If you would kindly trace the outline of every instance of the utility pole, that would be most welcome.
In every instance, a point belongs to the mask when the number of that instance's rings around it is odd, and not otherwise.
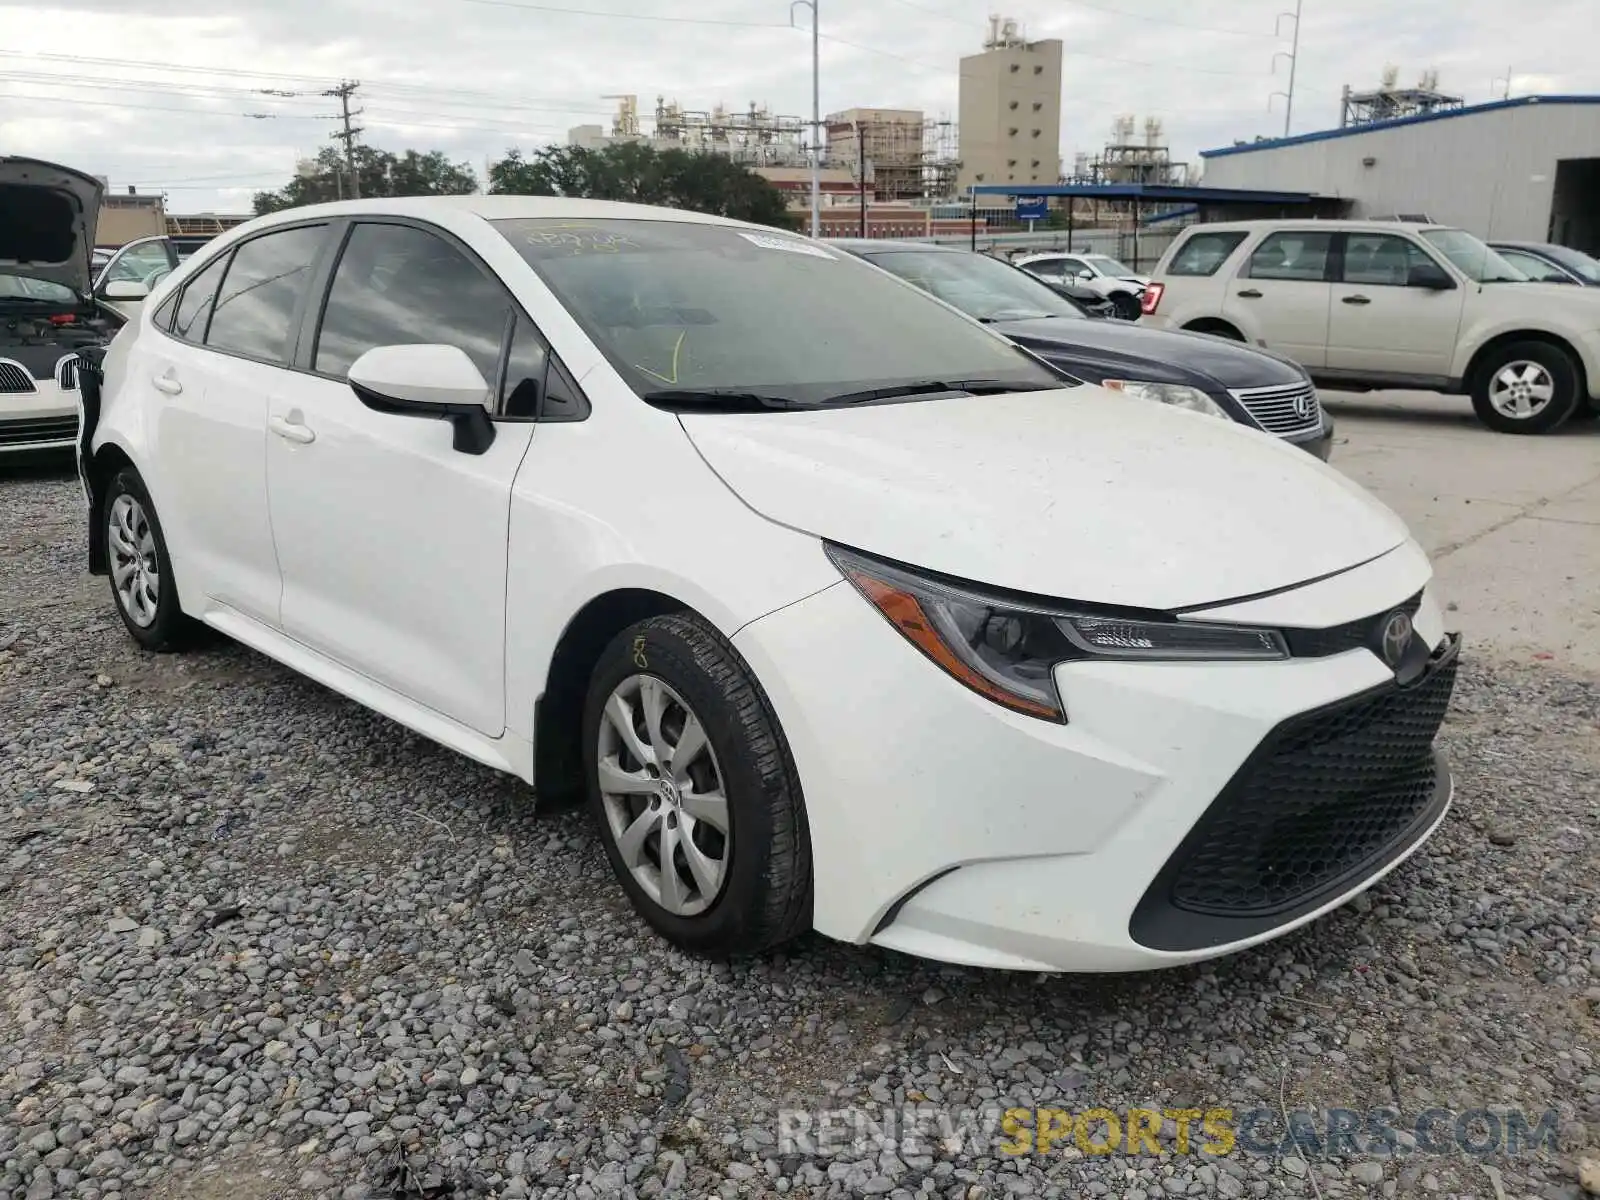
[[[859,200],[860,205],[859,228],[859,236],[863,238],[867,237],[867,161],[865,157],[865,125],[858,121],[856,125],[858,148]]]
[[[820,238],[820,173],[822,125],[820,115],[820,38],[817,6],[819,0],[791,0],[790,24],[794,25],[794,11],[797,6],[810,9],[812,21],[812,45],[813,111],[811,125],[811,237]]]
[[[1284,12],[1279,15],[1275,24],[1275,36],[1280,34],[1282,20],[1286,18],[1292,19],[1294,28],[1291,52],[1281,52],[1274,55],[1273,66],[1275,71],[1278,58],[1284,57],[1289,59],[1289,76],[1287,92],[1281,93],[1286,99],[1284,126],[1284,136],[1288,137],[1290,132],[1301,22],[1301,13],[1304,0],[1296,0],[1296,7],[1293,13]]]
[[[347,81],[326,91],[324,95],[337,97],[341,103],[341,118],[343,129],[330,135],[331,139],[343,142],[346,165],[350,180],[351,198],[360,199],[359,181],[354,158],[355,137],[362,132],[362,127],[351,125],[352,117],[359,115],[364,110],[350,108],[350,98],[360,86],[358,82]]]

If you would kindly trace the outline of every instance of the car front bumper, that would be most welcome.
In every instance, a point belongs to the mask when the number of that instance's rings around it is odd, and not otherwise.
[[[62,391],[53,380],[37,380],[34,392],[0,393],[0,455],[33,451],[69,449],[76,445],[79,429],[79,411],[76,391]]]
[[[1334,436],[1334,420],[1324,412],[1321,430],[1309,435],[1284,439],[1294,445],[1311,453],[1323,462],[1329,462]]]
[[[1453,689],[1456,646],[1427,592],[1415,619],[1417,633],[1437,652],[1424,682],[1402,690],[1376,655],[1359,648],[1321,658],[1269,663],[1070,663],[1056,673],[1070,721],[1063,726],[1009,713],[952,681],[905,641],[845,582],[744,627],[733,640],[760,677],[789,741],[804,792],[815,874],[813,925],[823,935],[953,963],[1030,971],[1123,972],[1179,965],[1240,951],[1305,924],[1371,886],[1417,849],[1441,822],[1451,802],[1451,777],[1432,748]],[[1424,588],[1427,560],[1409,549],[1318,585],[1228,609],[1220,618],[1326,626],[1383,612]]]

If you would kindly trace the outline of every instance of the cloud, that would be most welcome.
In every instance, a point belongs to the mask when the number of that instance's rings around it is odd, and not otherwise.
[[[766,107],[808,120],[811,104],[810,10],[778,0],[702,0],[694,9],[662,0],[557,0],[521,8],[515,0],[212,0],[201,11],[175,0],[0,0],[0,151],[64,161],[110,177],[114,185],[167,190],[170,211],[246,210],[252,190],[282,185],[299,159],[328,144],[338,102],[319,93],[345,77],[362,81],[357,98],[364,141],[388,149],[439,149],[479,171],[507,148],[561,141],[572,125],[608,122],[618,93],[634,94],[647,116],[660,96],[693,109]],[[1282,130],[1288,64],[1293,0],[1023,0],[1006,10],[1032,35],[1065,41],[1062,156],[1099,150],[1119,114],[1161,118],[1175,158],[1197,162],[1197,150]],[[1294,128],[1298,133],[1337,124],[1341,85],[1372,86],[1389,63],[1409,82],[1437,67],[1443,87],[1475,101],[1490,99],[1512,75],[1514,92],[1595,90],[1600,76],[1585,38],[1550,34],[1591,28],[1592,0],[1540,0],[1519,10],[1498,0],[1343,0],[1335,4],[1306,4],[1295,74]],[[922,108],[929,117],[954,119],[959,57],[979,50],[991,8],[975,0],[821,0],[821,104],[824,112],[860,105]]]

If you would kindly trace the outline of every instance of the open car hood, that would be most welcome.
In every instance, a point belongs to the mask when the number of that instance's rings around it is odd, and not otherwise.
[[[0,271],[48,281],[71,288],[82,297],[91,293],[93,280],[92,251],[104,185],[94,177],[63,165],[25,158],[0,156]]]

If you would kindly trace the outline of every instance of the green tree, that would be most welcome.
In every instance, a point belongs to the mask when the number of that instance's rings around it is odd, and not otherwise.
[[[423,153],[410,149],[398,155],[366,146],[357,146],[353,152],[361,197],[387,197],[470,194],[478,189],[478,180],[468,164],[451,162],[440,150]],[[317,155],[313,174],[295,177],[282,190],[258,192],[253,199],[254,212],[258,215],[307,204],[353,198],[342,150],[326,146]]]
[[[722,155],[670,149],[660,152],[643,143],[619,142],[596,149],[574,146],[549,146],[525,155],[515,148],[489,168],[489,190],[493,193],[553,196],[629,202],[686,209],[782,228],[793,227],[783,194],[765,178]]]

